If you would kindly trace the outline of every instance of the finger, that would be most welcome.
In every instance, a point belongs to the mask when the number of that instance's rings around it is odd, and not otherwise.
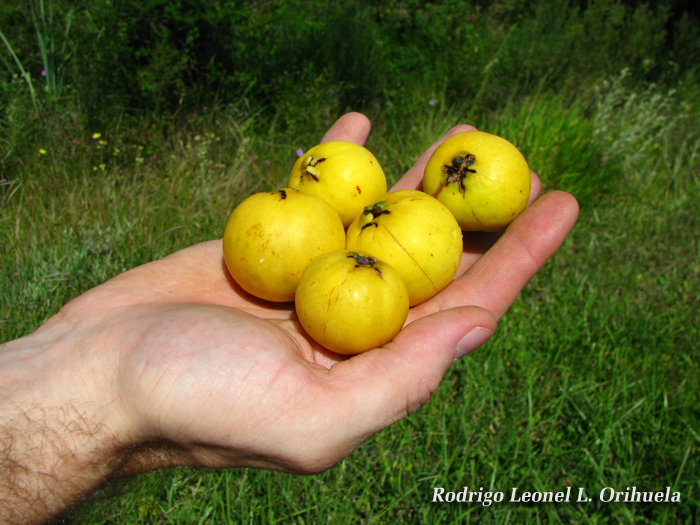
[[[434,312],[462,305],[476,305],[491,311],[497,320],[506,312],[525,285],[558,249],[575,224],[578,217],[579,207],[574,197],[562,191],[553,191],[538,199],[511,223],[501,238],[460,277],[434,298],[412,309],[411,318],[418,318]]]
[[[321,143],[340,140],[355,143],[363,146],[371,130],[371,124],[369,120],[365,115],[355,112],[351,112],[340,117],[331,127],[321,139]]]
[[[489,311],[475,307],[460,307],[431,315],[410,324],[399,333],[391,343],[380,349],[376,349],[335,365],[331,370],[333,382],[340,387],[338,406],[353,406],[352,417],[356,419],[354,426],[364,431],[363,439],[375,432],[397,421],[426,403],[456,359],[475,349],[489,339],[496,328],[496,321]]]
[[[417,161],[396,184],[392,187],[390,191],[396,191],[408,189],[422,189],[422,182],[424,171],[428,161],[437,147],[448,138],[459,133],[470,131],[477,131],[475,127],[468,125],[459,125],[452,128],[421,155]]]

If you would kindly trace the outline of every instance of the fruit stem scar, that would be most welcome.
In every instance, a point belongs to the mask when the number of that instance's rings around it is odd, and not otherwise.
[[[307,174],[314,180],[317,182],[319,181],[318,174],[318,170],[315,168],[317,164],[324,162],[327,158],[314,159],[313,155],[309,155],[302,161],[301,168],[301,177]]]
[[[373,257],[365,257],[361,255],[356,252],[353,252],[347,257],[355,259],[356,263],[355,268],[362,267],[369,267],[375,270],[375,271],[379,277],[383,277],[380,269],[375,267],[374,265],[377,261],[377,259]]]
[[[452,166],[443,165],[441,169],[443,173],[447,174],[446,183],[447,184],[457,183],[462,196],[466,195],[465,194],[464,180],[468,173],[476,173],[476,170],[469,168],[475,161],[475,155],[471,154],[466,154],[464,157],[460,156],[455,157],[452,162]]]

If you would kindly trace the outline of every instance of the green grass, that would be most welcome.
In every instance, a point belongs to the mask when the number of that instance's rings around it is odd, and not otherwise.
[[[563,247],[522,292],[489,344],[455,365],[429,403],[416,413],[372,438],[352,455],[326,473],[306,478],[252,469],[212,471],[180,468],[143,475],[104,490],[68,516],[75,523],[592,523],[696,523],[700,517],[700,361],[698,350],[700,258],[698,202],[700,195],[700,133],[697,92],[689,87],[677,93],[632,90],[622,75],[593,90],[556,95],[532,94],[475,123],[482,129],[506,136],[522,149],[548,188],[563,187],[577,194],[584,206],[581,219]],[[305,127],[241,113],[237,108],[214,108],[173,125],[164,121],[128,121],[95,137],[79,125],[54,124],[65,134],[44,134],[14,162],[13,177],[0,185],[0,342],[31,332],[71,298],[124,270],[200,241],[220,237],[228,212],[249,193],[283,186],[298,148],[309,149],[334,118],[313,106]],[[433,93],[426,92],[378,113],[369,143],[393,182],[415,157],[470,110],[465,106],[426,103]],[[465,486],[487,490],[563,490],[567,486],[586,488],[593,501],[586,504],[432,504],[433,486],[459,491]],[[668,486],[682,494],[681,504],[600,503],[600,489],[609,486],[618,489],[658,490]]]

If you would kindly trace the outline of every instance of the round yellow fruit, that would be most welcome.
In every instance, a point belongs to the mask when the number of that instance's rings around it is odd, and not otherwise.
[[[346,355],[358,354],[384,345],[393,339],[403,326],[407,318],[409,306],[406,286],[396,270],[386,263],[373,257],[367,253],[341,250],[322,254],[309,264],[303,274],[296,291],[295,308],[300,322],[308,334],[317,342],[329,350]]]
[[[463,231],[497,231],[506,227],[527,205],[531,186],[529,166],[523,156],[515,146],[503,138],[484,132],[475,131],[461,133],[448,138],[437,148],[426,165],[423,182],[423,191],[435,197],[451,210]]]
[[[382,198],[387,192],[387,183],[385,175],[379,163],[373,154],[362,146],[350,142],[340,141],[332,141],[315,146],[298,158],[293,167],[288,182],[288,186],[324,199],[337,211],[346,229],[364,207]]]
[[[390,264],[399,272],[407,286],[411,306],[419,304],[433,297],[450,283],[458,270],[463,250],[462,233],[454,217],[446,207],[428,194],[414,190],[403,190],[387,194],[384,200],[366,208],[351,224],[346,233],[346,249],[366,251]]]
[[[297,285],[306,266],[316,257],[323,253],[344,248],[345,233],[341,220],[333,208],[320,198],[289,188],[285,188],[274,192],[255,194],[243,201],[230,215],[223,235],[223,249],[226,265],[234,280],[247,292],[259,298],[271,301],[282,302],[293,301]]]

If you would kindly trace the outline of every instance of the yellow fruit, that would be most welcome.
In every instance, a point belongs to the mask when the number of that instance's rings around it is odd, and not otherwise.
[[[368,205],[382,198],[387,192],[387,183],[385,175],[379,163],[372,153],[362,146],[350,142],[334,141],[317,145],[298,158],[293,167],[288,182],[288,186],[324,199],[338,212],[345,228]]]
[[[458,134],[444,141],[435,151],[426,165],[423,182],[423,191],[435,197],[451,210],[463,231],[497,231],[503,229],[526,208],[530,192],[530,172],[527,162],[515,146],[503,138],[485,132],[473,131]]]
[[[233,211],[228,220],[223,237],[224,258],[228,269],[235,281],[247,292],[259,298],[277,302],[292,301],[303,271],[314,258],[323,253],[344,248],[344,228],[336,212],[323,199],[288,188],[269,193],[258,193],[246,199]]]
[[[414,190],[403,190],[387,194],[385,200],[368,207],[351,224],[346,233],[346,249],[365,251],[392,265],[402,277],[408,289],[410,306],[414,306],[428,300],[447,286],[454,277],[460,264],[463,248],[461,231],[454,217],[446,207],[428,194]]]
[[[295,306],[299,320],[306,331],[313,339],[326,348],[335,352],[348,355],[357,354],[382,346],[393,339],[403,326],[408,314],[408,291],[397,271],[388,264],[365,253],[341,250],[322,254],[309,264],[304,272],[297,288]]]

